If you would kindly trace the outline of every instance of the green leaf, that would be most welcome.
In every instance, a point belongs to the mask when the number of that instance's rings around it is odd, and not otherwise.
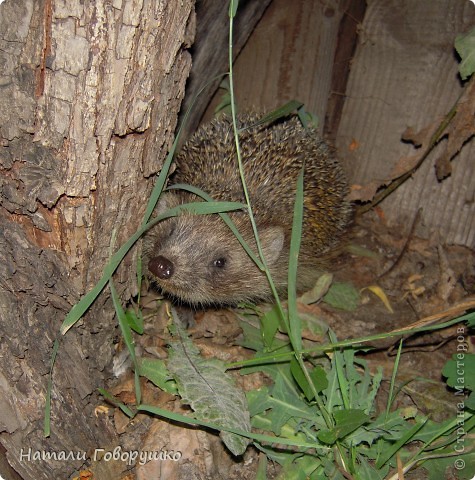
[[[143,329],[143,317],[142,312],[139,308],[136,313],[135,309],[129,308],[125,313],[126,320],[128,324],[132,330],[139,334],[143,334],[144,330]]]
[[[430,450],[430,444],[437,440],[437,448],[441,448],[451,444],[453,440],[452,436],[457,434],[456,431],[462,425],[465,432],[468,433],[474,425],[475,417],[465,414],[463,417],[461,414],[455,418],[451,418],[441,423],[437,423],[429,419],[420,430],[414,435],[413,440],[421,441],[425,444],[429,445],[428,450]]]
[[[469,329],[475,327],[475,311],[458,318],[459,321],[467,321]]]
[[[135,346],[132,331],[128,323],[128,322],[113,281],[111,277],[109,281],[109,287],[111,292],[111,296],[116,314],[123,337],[130,356],[133,362],[134,366],[135,395],[138,403],[141,403],[141,387],[139,379],[139,370],[137,358],[135,352]]]
[[[319,440],[330,445],[334,444],[339,439],[343,438],[370,420],[370,417],[361,410],[349,409],[351,410],[343,410],[335,411],[333,415],[336,425],[333,429],[320,431],[317,436]]]
[[[318,127],[319,123],[319,119],[317,115],[313,113],[309,112],[306,111],[304,105],[302,105],[302,106],[298,108],[297,113],[300,121],[305,129],[307,129],[311,128],[316,130]]]
[[[331,306],[339,309],[347,311],[351,311],[356,310],[359,304],[359,294],[356,288],[350,283],[333,283],[328,292],[323,298],[324,302],[325,302]]]
[[[297,382],[299,386],[302,390],[308,401],[312,401],[315,397],[312,389],[308,382],[307,378],[304,374],[298,361],[297,361],[295,357],[291,359],[291,371],[294,378]],[[309,374],[311,380],[317,393],[318,393],[324,390],[328,387],[328,381],[324,369],[316,365]]]
[[[329,477],[322,476],[323,470],[321,459],[313,455],[303,455],[294,459],[290,462],[286,462],[277,479],[280,480],[318,480]]]
[[[261,319],[261,328],[263,340],[266,347],[271,348],[274,342],[275,336],[279,328],[281,322],[281,318],[279,308],[275,305],[272,309],[265,314]]]
[[[282,118],[289,116],[292,112],[297,111],[303,106],[303,103],[297,100],[292,100],[270,112],[266,114],[255,122],[240,129],[237,131],[239,132],[262,125],[268,123],[272,123]]]
[[[348,477],[344,476],[342,472],[342,469],[338,462],[337,463],[334,459],[332,455],[330,458],[322,458],[322,462],[325,468],[324,473],[318,480],[321,478],[327,480],[327,479],[336,480],[347,480]]]
[[[253,127],[267,123],[271,123],[282,118],[287,116],[293,112],[301,107],[303,103],[297,100],[292,100],[265,115],[255,123],[250,126]]]
[[[168,370],[164,361],[159,359],[140,358],[139,363],[139,373],[160,388],[165,391],[172,394],[177,394],[177,387]]]
[[[262,352],[264,348],[263,337],[261,330],[251,323],[247,321],[242,321],[242,319],[239,323],[240,327],[242,330],[242,338],[238,340],[238,344],[243,347],[253,350],[257,352]]]
[[[267,392],[260,391],[259,396],[254,397],[248,393],[248,395],[253,406],[251,411],[261,410],[260,414],[266,410],[266,418],[269,422],[267,428],[271,430],[277,435],[281,435],[281,431],[286,424],[293,418],[297,421],[308,420],[323,427],[323,421],[317,410],[313,407],[308,405],[301,397],[301,395],[289,371],[281,367],[281,373],[276,377],[274,386],[268,392],[268,399],[265,396]],[[255,416],[252,424],[256,426],[255,422]]]
[[[221,82],[219,86],[220,89],[224,90],[221,95],[219,102],[216,106],[214,110],[214,114],[215,118],[218,114],[224,113],[223,114],[231,115],[231,100],[229,80],[226,76]]]
[[[175,379],[180,396],[185,403],[189,404],[199,418],[227,427],[231,427],[250,432],[250,418],[246,399],[242,391],[237,389],[231,376],[225,373],[225,365],[216,359],[203,359],[200,355],[199,351],[193,344],[184,331],[175,322],[174,327],[176,331],[176,341],[171,342],[168,363],[168,368]],[[230,451],[235,455],[241,455],[246,449],[249,443],[249,439],[222,430],[220,436]]]
[[[448,360],[443,368],[442,373],[447,379],[447,384],[458,391],[462,391],[466,389],[471,391],[475,391],[475,354],[465,353],[459,353],[453,355],[452,359]]]
[[[472,392],[466,400],[465,403],[465,407],[473,411],[475,411],[475,392]]]
[[[393,441],[399,439],[411,426],[404,418],[399,411],[394,411],[387,416],[385,412],[381,413],[372,423],[365,427],[370,431],[383,433],[386,439]]]
[[[375,469],[361,454],[358,458],[358,465],[356,470],[356,474],[355,478],[367,480],[386,480],[389,469],[389,466],[387,466],[382,469]]]
[[[229,9],[229,14],[230,18],[234,18],[237,12],[237,10],[239,2],[238,0],[230,0]]]
[[[314,398],[314,395],[306,377],[303,372],[300,364],[295,357],[293,357],[290,364],[292,374],[297,383],[303,392],[306,398],[310,401]]]
[[[251,417],[262,413],[269,409],[273,407],[268,387],[264,386],[256,390],[252,390],[246,393],[249,409]]]
[[[404,433],[404,435],[381,455],[376,464],[377,469],[383,466],[407,443],[413,440],[414,437],[417,433],[424,425],[428,419],[423,419],[414,425],[414,426]]]
[[[455,48],[460,56],[462,60],[459,67],[459,70],[462,80],[465,80],[474,73],[475,69],[475,27],[469,31],[463,34],[458,35],[455,40]]]
[[[261,453],[259,456],[259,460],[258,467],[255,478],[255,480],[264,480],[268,479],[266,474],[267,470],[268,460],[266,455]]]
[[[322,367],[318,366],[317,366],[311,371],[310,376],[316,389],[317,393],[319,393],[326,389],[328,386],[328,379],[325,371]]]
[[[452,472],[456,465],[456,474],[452,478],[459,480],[474,480],[475,464],[475,452],[471,452],[467,451],[466,453],[456,457],[452,456],[448,456],[443,458],[436,458],[427,460],[423,463],[423,467],[429,472],[428,480],[441,480],[441,472],[445,472],[447,471]]]

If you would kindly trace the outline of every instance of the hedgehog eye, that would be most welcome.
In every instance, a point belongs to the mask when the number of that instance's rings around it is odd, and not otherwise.
[[[214,267],[219,268],[224,268],[226,264],[226,258],[222,257],[220,257],[216,259],[212,263]]]

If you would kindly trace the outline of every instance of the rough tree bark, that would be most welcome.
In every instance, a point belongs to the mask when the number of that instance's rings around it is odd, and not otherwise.
[[[93,415],[98,404],[96,390],[112,357],[115,324],[107,295],[103,295],[85,317],[81,326],[73,328],[62,340],[54,375],[52,434],[47,440],[42,435],[44,405],[52,344],[64,317],[76,300],[96,282],[110,254],[111,237],[116,233],[116,248],[138,227],[153,180],[172,141],[185,83],[191,62],[188,50],[194,35],[194,1],[140,0],[120,1],[27,0],[20,2],[7,0],[0,5],[0,166],[1,170],[0,249],[0,440],[10,464],[26,479],[68,478],[83,462],[82,457],[75,461],[34,460],[35,452],[71,452],[89,456],[94,449],[115,445],[115,434],[106,417]],[[122,293],[135,294],[132,255],[116,274]]]

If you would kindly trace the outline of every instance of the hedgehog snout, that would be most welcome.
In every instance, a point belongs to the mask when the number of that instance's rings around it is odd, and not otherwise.
[[[150,271],[157,277],[164,280],[168,279],[174,275],[175,267],[172,261],[161,255],[152,258],[149,262],[148,267]]]

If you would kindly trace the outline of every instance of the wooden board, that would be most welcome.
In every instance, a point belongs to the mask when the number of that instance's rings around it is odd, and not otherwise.
[[[364,183],[376,178],[385,178],[394,165],[401,157],[415,153],[413,146],[401,142],[401,134],[410,126],[419,130],[445,115],[461,93],[462,85],[457,73],[458,60],[453,48],[454,40],[457,34],[469,30],[475,23],[475,7],[471,2],[463,0],[369,0],[365,18],[360,30],[359,44],[354,57],[346,93],[346,99],[338,131],[337,145],[352,180],[357,183]],[[436,180],[433,163],[441,151],[439,147],[435,150],[416,174],[382,204],[387,220],[392,223],[406,224],[408,230],[418,210],[423,209],[419,232],[427,235],[437,231],[445,241],[475,247],[475,142],[470,141],[452,162],[453,174],[441,183]]]
[[[238,106],[241,110],[250,109],[269,111],[292,99],[297,99],[305,103],[306,109],[318,115],[322,127],[332,83],[332,70],[337,42],[340,22],[348,3],[348,0],[341,0],[324,4],[319,2],[309,2],[305,0],[273,0],[237,59],[234,66],[235,80],[235,88]],[[222,93],[218,91],[204,117],[208,119],[213,116],[214,108],[219,101]]]

